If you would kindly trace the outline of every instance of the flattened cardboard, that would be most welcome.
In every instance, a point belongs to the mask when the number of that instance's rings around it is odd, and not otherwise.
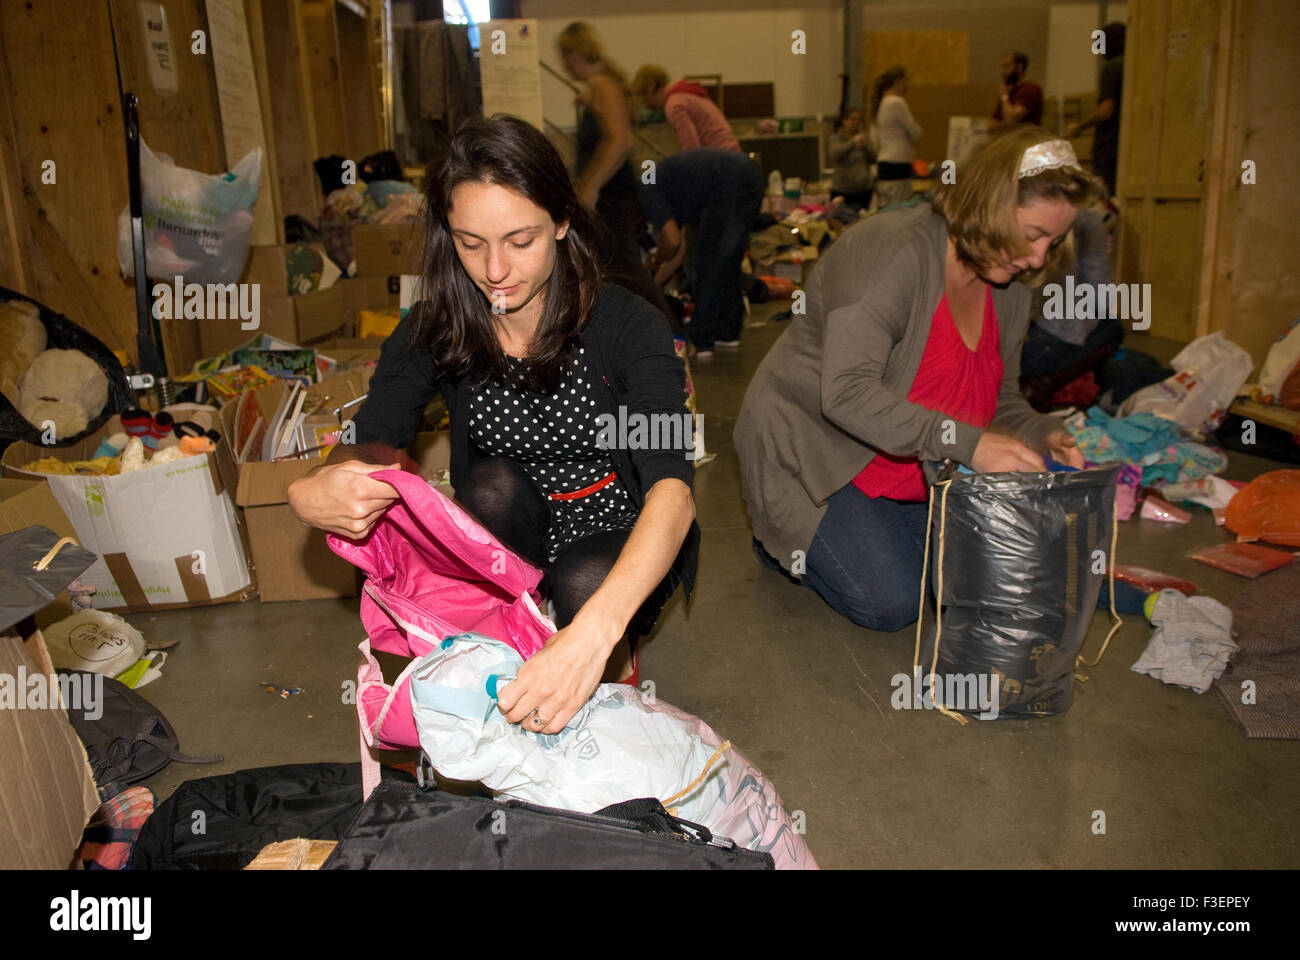
[[[0,635],[0,681],[10,685],[15,696],[22,694],[22,708],[0,708],[0,770],[4,770],[4,789],[0,791],[0,869],[65,869],[73,864],[84,826],[99,805],[96,787],[83,745],[62,708],[29,708],[33,683],[44,684],[46,693],[55,689],[48,678],[53,671],[39,631],[25,645],[16,634]],[[17,688],[19,677],[25,678],[24,691]]]
[[[96,609],[155,610],[248,599],[256,593],[243,530],[231,498],[238,478],[224,435],[215,452],[113,477],[45,475],[22,469],[29,462],[50,454],[51,450],[20,442],[11,445],[0,460],[7,477],[44,481],[72,525],[79,543],[101,557],[82,580],[97,587],[93,603]],[[57,450],[61,460],[88,459],[102,438],[122,429],[116,416],[93,435],[71,447]],[[204,587],[191,596],[186,587],[195,581],[177,574],[179,562],[188,564],[194,577],[202,577]]]

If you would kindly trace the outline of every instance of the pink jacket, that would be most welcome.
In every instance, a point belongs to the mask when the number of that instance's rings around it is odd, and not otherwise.
[[[680,80],[669,89],[664,109],[667,118],[674,128],[683,151],[707,147],[742,151],[739,142],[723,114],[699,85]]]
[[[409,695],[410,672],[418,661],[448,636],[474,631],[508,643],[527,661],[557,630],[537,606],[541,572],[505,547],[452,500],[414,474],[387,469],[370,475],[393,486],[400,494],[368,536],[358,542],[331,535],[326,538],[331,549],[367,574],[359,612],[368,637],[358,645],[364,659],[358,670],[356,702],[362,733],[363,782],[367,795],[378,781],[378,765],[369,752],[373,748],[418,749],[420,744]],[[390,686],[371,652],[372,648],[412,659],[409,665]]]

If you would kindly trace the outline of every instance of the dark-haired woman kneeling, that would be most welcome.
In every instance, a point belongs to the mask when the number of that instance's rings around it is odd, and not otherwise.
[[[506,117],[469,121],[458,130],[442,167],[428,182],[422,300],[387,340],[366,401],[356,419],[356,445],[335,450],[326,466],[291,485],[288,499],[301,520],[345,537],[364,538],[395,497],[393,488],[367,475],[393,465],[394,451],[412,443],[425,405],[440,391],[451,421],[451,481],[458,499],[502,542],[547,572],[542,585],[554,605],[559,630],[504,690],[499,706],[509,720],[533,730],[559,732],[603,679],[627,679],[634,671],[626,636],[647,633],[678,581],[691,593],[698,551],[689,430],[676,450],[637,442],[647,431],[607,429],[613,424],[685,422],[684,373],[665,317],[637,296],[600,280],[592,245],[591,222],[571,186],[562,159],[542,134],[525,122]]]

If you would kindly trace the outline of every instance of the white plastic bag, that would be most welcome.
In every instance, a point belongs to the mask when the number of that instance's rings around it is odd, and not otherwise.
[[[500,797],[586,813],[626,800],[655,796],[684,820],[695,822],[747,849],[770,852],[777,868],[815,869],[817,865],[771,783],[738,750],[729,746],[714,760],[723,742],[706,723],[626,684],[604,683],[564,729],[554,734],[535,734],[507,721],[496,706],[496,696],[524,662],[509,645],[475,633],[449,637],[415,665],[410,686],[413,711],[422,747],[439,774],[455,780],[479,781]]]
[[[1282,392],[1284,383],[1300,365],[1300,319],[1293,321],[1289,329],[1271,346],[1261,369],[1259,380],[1261,399],[1267,402],[1275,402]]]
[[[1138,390],[1120,407],[1120,417],[1147,411],[1168,420],[1190,431],[1208,434],[1217,428],[1255,365],[1249,353],[1229,340],[1220,331],[1196,340],[1186,346],[1171,361],[1175,375],[1161,382]]]
[[[140,140],[140,169],[147,272],[151,279],[167,281],[179,276],[196,284],[237,282],[247,258],[253,220],[252,210],[258,196],[262,170],[262,150],[256,147],[225,174],[211,175],[176,166],[168,159],[154,153]],[[129,204],[118,217],[118,257],[123,276],[134,276]]]

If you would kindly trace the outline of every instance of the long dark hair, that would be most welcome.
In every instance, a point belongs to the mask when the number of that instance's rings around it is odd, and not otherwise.
[[[906,75],[905,67],[895,65],[887,70],[878,77],[873,86],[871,97],[871,116],[873,120],[877,117],[881,101],[886,92],[900,79]]]
[[[543,312],[521,375],[521,386],[540,391],[555,390],[594,307],[601,281],[594,249],[594,225],[574,190],[560,155],[540,131],[519,118],[501,115],[488,119],[472,117],[459,127],[439,167],[427,179],[421,298],[412,311],[412,346],[431,352],[438,377],[472,375],[477,382],[507,378],[509,367],[498,340],[489,299],[461,266],[447,218],[454,189],[467,181],[499,185],[522,195],[549,214],[554,223],[570,222],[565,236],[557,241],[556,262],[545,291]]]

